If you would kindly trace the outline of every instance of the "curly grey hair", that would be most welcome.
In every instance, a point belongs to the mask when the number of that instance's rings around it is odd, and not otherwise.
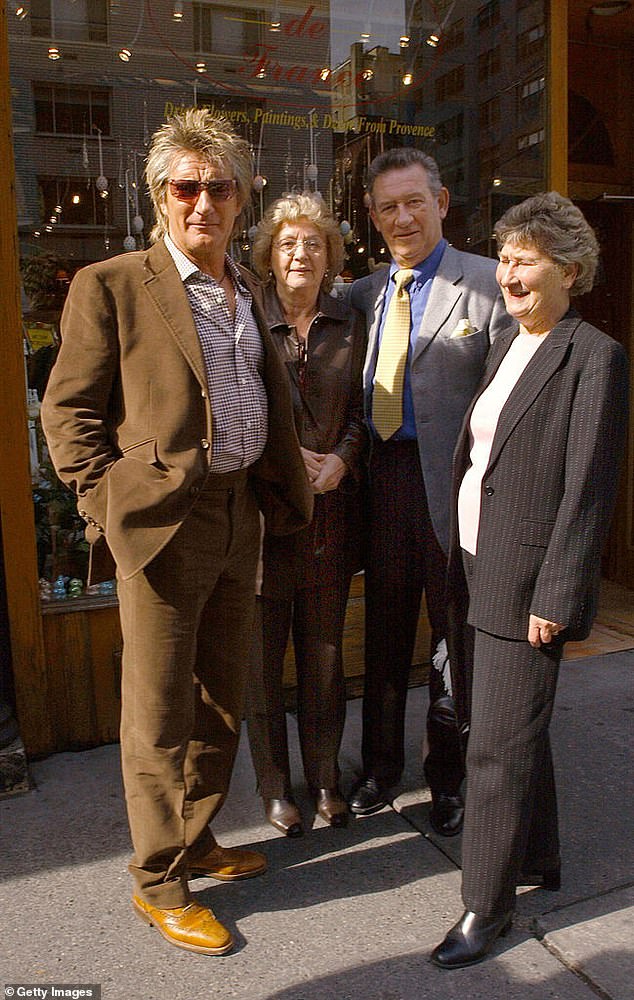
[[[210,109],[202,107],[185,109],[176,113],[152,135],[145,171],[149,192],[154,208],[156,222],[150,234],[150,240],[154,242],[166,234],[168,230],[165,202],[166,198],[167,183],[174,158],[180,153],[191,152],[201,155],[213,166],[227,168],[237,183],[239,204],[243,208],[251,198],[253,167],[252,155],[248,143],[237,134],[228,120]]]
[[[584,294],[592,289],[597,268],[600,249],[595,233],[580,210],[571,200],[554,191],[533,196],[507,210],[494,226],[494,234],[499,250],[507,243],[532,246],[560,266],[577,265],[577,274],[570,291],[571,296]]]
[[[344,261],[344,242],[338,224],[319,193],[305,192],[299,194],[285,194],[270,205],[258,225],[253,245],[253,265],[258,275],[265,281],[271,282],[270,262],[273,239],[284,223],[295,223],[304,219],[312,223],[325,239],[327,247],[327,269],[322,284],[323,291],[329,292],[333,285],[334,278],[342,269]]]

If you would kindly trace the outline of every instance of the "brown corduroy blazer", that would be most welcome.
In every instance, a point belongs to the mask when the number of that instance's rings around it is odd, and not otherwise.
[[[112,561],[101,558],[109,551],[126,580],[145,567],[172,538],[190,510],[207,475],[212,453],[213,418],[201,348],[183,282],[162,240],[147,250],[123,255],[84,267],[73,279],[61,320],[61,348],[46,390],[41,415],[51,457],[59,477],[77,494],[79,513],[86,522],[86,538],[91,544],[91,582],[113,575]],[[264,377],[269,403],[269,432],[264,454],[251,468],[253,483],[269,531],[282,534],[304,527],[312,516],[312,497],[295,432],[287,377],[273,343],[264,317],[254,297],[253,307],[265,350]],[[253,288],[251,275],[242,270],[246,285]]]

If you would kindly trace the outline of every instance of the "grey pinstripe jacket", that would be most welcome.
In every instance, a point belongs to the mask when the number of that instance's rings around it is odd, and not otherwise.
[[[624,451],[628,401],[628,361],[623,347],[570,311],[554,328],[529,363],[503,409],[495,433],[489,463],[483,478],[478,546],[467,621],[476,628],[510,639],[526,639],[530,613],[567,626],[562,638],[579,641],[587,636],[595,614],[601,566],[601,552],[614,506],[620,462]],[[517,330],[501,336],[490,351],[481,385],[467,413],[455,451],[452,502],[452,547],[450,565],[450,592],[454,603],[461,600],[460,589],[464,587],[456,528],[457,491],[469,461],[469,419],[476,398],[491,381]]]

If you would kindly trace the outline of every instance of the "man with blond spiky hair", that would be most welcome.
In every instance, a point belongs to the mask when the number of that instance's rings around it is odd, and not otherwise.
[[[259,875],[267,866],[263,854],[219,846],[209,826],[226,797],[239,736],[253,616],[261,508],[269,531],[284,535],[310,522],[312,498],[294,430],[287,378],[254,295],[253,279],[227,253],[241,210],[250,197],[252,169],[249,147],[225,119],[204,108],[179,112],[153,136],[145,172],[156,215],[152,247],[86,266],[73,280],[61,321],[62,345],[43,403],[42,417],[50,452],[60,478],[76,492],[91,549],[91,581],[111,577],[115,563],[124,643],[121,736],[122,766],[132,840],[135,912],[175,946],[203,954],[223,954],[233,947],[232,935],[208,909],[194,902],[187,881],[196,874],[228,881]]]

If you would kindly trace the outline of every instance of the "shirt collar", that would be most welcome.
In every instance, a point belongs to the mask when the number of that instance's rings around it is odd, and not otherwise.
[[[414,282],[418,284],[423,284],[435,275],[447,245],[447,239],[441,238],[429,255],[424,260],[413,267],[414,275]],[[396,272],[401,269],[393,259],[390,266],[390,281]]]
[[[183,282],[188,278],[195,274],[203,274],[199,267],[177,247],[167,232],[164,236],[164,241],[165,245],[173,259],[180,277]],[[244,287],[241,274],[232,258],[227,254],[225,254],[225,265],[232,277],[235,283]]]
[[[321,289],[318,294],[316,316],[322,316],[335,322],[349,320],[349,308],[342,301]],[[288,327],[274,284],[271,282],[264,287],[263,295],[267,319],[270,328],[283,327]]]

